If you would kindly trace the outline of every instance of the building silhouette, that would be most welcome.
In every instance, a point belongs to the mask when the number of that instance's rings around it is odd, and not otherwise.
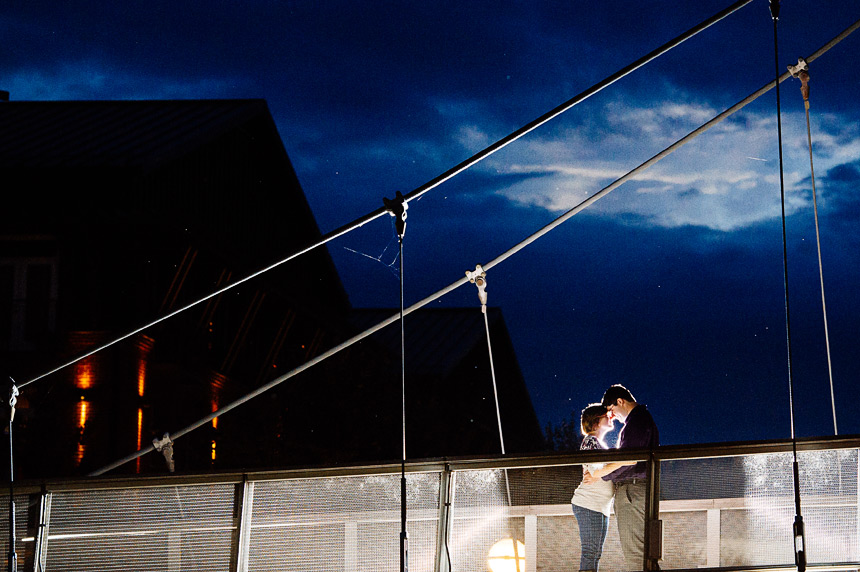
[[[4,206],[0,238],[0,348],[4,374],[21,384],[208,296],[203,302],[23,387],[14,424],[16,472],[30,478],[85,474],[149,445],[152,440],[200,420],[393,313],[353,309],[326,248],[318,248],[215,296],[210,295],[316,241],[321,235],[264,100],[0,102],[0,164]],[[398,328],[392,325],[177,440],[173,448],[177,471],[277,467],[396,459],[400,454],[400,360]],[[414,364],[407,372],[408,451],[413,458],[499,452],[499,437],[481,313],[452,309],[416,312],[408,318],[407,341]],[[499,394],[509,453],[533,451],[542,447],[540,430],[500,311],[489,313],[496,351]],[[165,459],[152,453],[117,469],[121,472],[165,472]]]

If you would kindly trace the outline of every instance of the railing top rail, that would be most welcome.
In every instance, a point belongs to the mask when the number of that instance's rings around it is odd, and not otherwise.
[[[280,470],[241,471],[171,475],[141,475],[55,479],[16,482],[16,492],[20,494],[78,490],[97,490],[127,488],[217,484],[240,484],[247,481],[261,481],[399,474],[401,467],[399,462],[388,463],[345,465],[341,466],[288,468]],[[574,465],[592,462],[606,462],[628,460],[647,460],[652,452],[644,449],[631,450],[588,451],[567,453],[448,458],[408,461],[405,468],[408,473],[528,468]],[[791,440],[784,440],[663,446],[654,450],[654,458],[660,461],[715,458],[772,453],[786,453],[792,450]],[[799,452],[860,448],[860,436],[847,436],[798,439],[797,448]]]

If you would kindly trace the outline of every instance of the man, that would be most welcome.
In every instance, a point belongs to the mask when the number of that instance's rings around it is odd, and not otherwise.
[[[615,485],[615,510],[622,549],[628,566],[632,570],[643,570],[645,538],[646,462],[609,463],[589,480],[601,477],[605,480],[611,480]],[[607,408],[610,418],[618,418],[624,425],[619,436],[617,448],[644,448],[653,449],[659,445],[659,433],[656,425],[645,405],[637,403],[630,392],[624,386],[616,384],[607,389],[602,400],[602,405]]]

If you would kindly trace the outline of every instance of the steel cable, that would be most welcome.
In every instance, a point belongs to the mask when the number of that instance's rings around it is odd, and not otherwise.
[[[592,196],[586,199],[550,223],[483,266],[486,271],[499,264],[574,216],[628,180],[727,118],[770,90],[777,84],[775,79],[663,150]],[[284,382],[382,329],[400,319],[399,313],[382,321],[279,377],[274,379],[253,391],[210,414],[198,421],[170,435],[174,440],[208,423],[214,418],[225,413]],[[465,276],[404,309],[403,314],[405,316],[468,283],[469,279]],[[860,27],[860,20],[858,20],[807,58],[811,63]],[[151,445],[118,461],[91,473],[91,476],[100,475],[154,450]],[[779,83],[792,76],[787,72],[778,78]]]

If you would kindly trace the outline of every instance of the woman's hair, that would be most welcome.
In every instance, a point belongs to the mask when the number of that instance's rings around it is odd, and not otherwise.
[[[596,429],[600,419],[607,414],[607,408],[598,403],[592,403],[582,410],[581,417],[581,431],[584,436],[593,433]]]

